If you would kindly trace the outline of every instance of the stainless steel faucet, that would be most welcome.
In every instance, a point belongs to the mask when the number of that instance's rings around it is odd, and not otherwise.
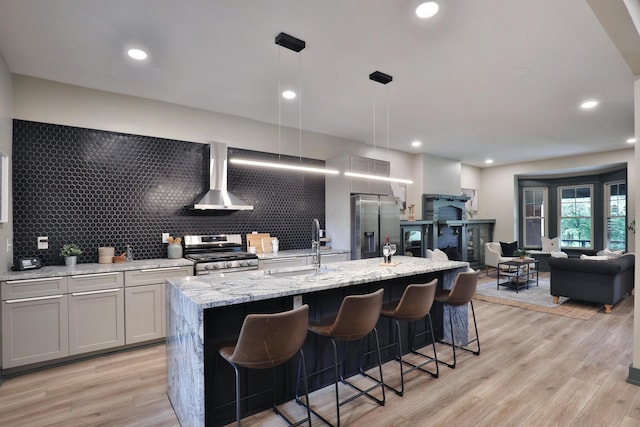
[[[314,252],[312,259],[312,264],[315,265],[318,270],[321,268],[321,263],[320,240],[320,226],[318,218],[314,218],[312,222],[312,249]]]

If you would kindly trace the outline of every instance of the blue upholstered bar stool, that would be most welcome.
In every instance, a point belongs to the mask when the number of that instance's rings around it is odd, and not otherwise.
[[[456,349],[464,350],[472,353],[476,355],[480,355],[480,345],[474,307],[472,299],[476,291],[479,275],[479,271],[475,272],[467,272],[459,273],[450,291],[444,290],[437,291],[435,301],[454,307],[470,304],[471,308],[475,333],[475,338],[470,340],[466,336],[467,342],[456,344],[453,323],[452,310],[449,310],[449,321],[451,333],[451,342],[440,341],[451,346],[453,354],[453,363],[444,362],[440,358],[439,362],[444,364],[451,368],[456,368]],[[467,346],[475,342],[478,349],[474,350]]]
[[[305,395],[308,403],[308,390],[305,361],[303,352],[301,348],[306,338],[308,327],[308,315],[309,307],[305,304],[298,308],[285,312],[273,314],[250,314],[245,317],[237,342],[221,346],[218,350],[220,355],[233,366],[235,373],[236,401],[236,411],[237,425],[241,426],[239,367],[250,369],[274,369],[274,382],[272,390],[273,399],[272,406],[274,412],[280,416],[291,426],[296,426],[306,422],[311,425],[310,411],[307,406],[307,418],[294,423],[287,418],[277,407],[275,399],[275,368],[289,360],[299,352],[300,358],[298,372],[298,378],[302,367],[304,377]]]
[[[436,341],[430,311],[434,301],[438,279],[425,284],[409,284],[398,301],[394,301],[383,305],[381,315],[390,319],[395,323],[395,333],[391,333],[396,339],[383,348],[396,347],[396,359],[399,363],[400,371],[401,386],[399,390],[385,383],[385,385],[401,397],[404,393],[404,374],[417,370],[427,373],[436,378],[440,375],[435,344]],[[402,358],[402,345],[400,325],[400,321],[409,323],[409,334],[410,338],[409,347],[411,353],[420,356],[424,359],[421,363],[414,364]],[[427,355],[418,351],[415,346],[415,337],[430,334],[433,356]],[[425,318],[425,331],[417,334],[416,329],[416,323]],[[427,364],[435,363],[435,368],[432,372],[424,368]],[[404,370],[404,365],[411,366],[408,370]],[[428,330],[426,326],[428,321]]]
[[[332,342],[334,364],[316,373],[320,373],[333,368],[335,376],[335,399],[337,422],[336,426],[340,426],[340,406],[350,402],[361,396],[366,396],[383,407],[385,403],[385,393],[382,372],[382,365],[378,335],[376,327],[382,305],[384,289],[380,289],[375,292],[363,295],[351,295],[344,298],[336,316],[328,318],[310,322],[309,330],[318,335],[328,338]],[[344,374],[344,368],[346,356],[346,343],[363,339],[373,333],[375,338],[379,372],[379,380],[365,374],[360,362],[360,373],[374,380],[375,384],[366,389],[362,389],[345,379]],[[358,393],[340,402],[339,394],[338,381],[355,389]],[[343,342],[342,361],[338,362],[338,347],[337,342]],[[382,394],[382,400],[369,393],[380,386]],[[312,412],[329,425],[334,425],[312,408]]]

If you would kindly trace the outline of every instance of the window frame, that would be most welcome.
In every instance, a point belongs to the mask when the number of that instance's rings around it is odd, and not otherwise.
[[[594,248],[594,184],[575,184],[573,185],[568,185],[558,186],[557,191],[557,201],[558,205],[557,214],[557,231],[559,238],[559,244],[561,249],[585,250]],[[578,189],[580,188],[589,188],[590,210],[590,216],[588,217],[590,221],[590,227],[589,246],[564,246],[562,236],[562,218],[588,218],[586,217],[562,217],[562,191],[568,189]]]
[[[603,196],[604,200],[603,225],[603,248],[611,248],[610,236],[608,224],[611,217],[611,186],[624,184],[626,187],[624,196],[625,204],[625,211],[624,215],[616,215],[615,218],[624,218],[624,225],[625,233],[623,245],[623,249],[626,251],[628,244],[627,223],[628,193],[629,189],[627,180],[617,180],[613,181],[603,183],[604,192]]]
[[[522,230],[523,248],[541,248],[541,245],[527,245],[527,220],[531,218],[540,218],[543,225],[542,236],[548,236],[548,229],[549,223],[548,219],[549,209],[548,187],[542,186],[537,186],[533,187],[522,187]],[[533,191],[543,190],[543,200],[541,212],[543,216],[527,216],[527,210],[526,208],[527,204],[526,191]]]

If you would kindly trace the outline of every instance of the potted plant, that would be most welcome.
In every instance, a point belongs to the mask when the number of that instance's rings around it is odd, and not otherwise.
[[[64,244],[60,252],[60,256],[64,257],[65,261],[65,265],[69,266],[73,266],[77,264],[77,256],[81,255],[82,251],[77,244]]]
[[[523,261],[528,254],[528,252],[524,249],[517,249],[513,252],[514,256],[520,257],[519,258]]]

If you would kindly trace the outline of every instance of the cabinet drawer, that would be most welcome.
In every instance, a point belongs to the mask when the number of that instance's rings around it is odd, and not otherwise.
[[[63,294],[67,293],[67,277],[52,277],[50,278],[43,278],[24,280],[15,280],[2,282],[1,287],[1,300],[18,299],[52,295]]]
[[[84,292],[89,291],[123,287],[124,280],[122,272],[110,272],[108,273],[101,273],[70,276],[68,279],[68,292]]]
[[[185,266],[181,267],[174,267],[158,268],[127,271],[125,273],[125,287],[157,284],[164,284],[165,279],[169,278],[193,276],[194,274],[193,267],[189,266]]]

